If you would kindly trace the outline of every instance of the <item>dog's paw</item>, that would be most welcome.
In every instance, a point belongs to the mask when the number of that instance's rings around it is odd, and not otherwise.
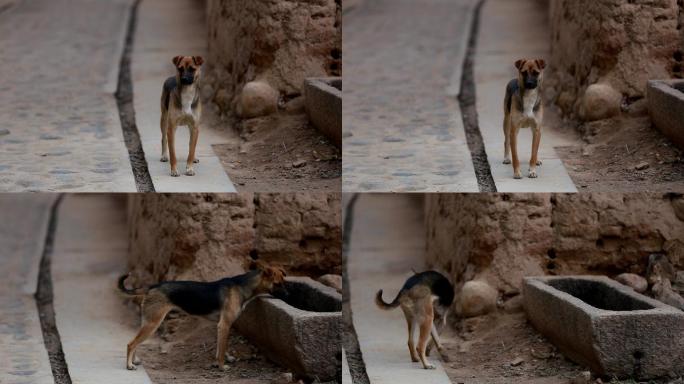
[[[179,177],[180,175],[180,173],[176,170],[171,170],[170,175],[173,177]]]
[[[537,178],[538,176],[536,170],[530,170],[529,174],[529,178]]]
[[[127,368],[129,370],[137,370],[137,366],[133,365],[127,365],[126,369]]]
[[[196,158],[192,161],[195,163],[199,163],[201,161],[197,158]]]
[[[414,362],[420,362],[420,360],[418,358],[414,357],[411,358],[412,362],[416,363]]]
[[[503,164],[511,164],[511,159],[506,158],[503,160]]]
[[[136,357],[133,360],[133,364],[136,365],[140,365],[142,364],[142,360],[140,358]]]
[[[537,166],[541,166],[542,165],[542,161],[540,160],[539,159],[536,163]]]
[[[437,368],[433,365],[429,364],[428,365],[424,365],[424,369],[429,370],[433,370]]]
[[[440,352],[443,361],[445,362],[449,362],[451,361],[448,355],[442,352],[441,354]]]
[[[167,156],[162,156],[160,159],[161,162],[168,162],[168,160],[169,160]]]
[[[522,175],[520,171],[518,171],[514,173],[514,178],[517,179],[522,179]]]
[[[191,168],[187,168],[189,169],[186,169],[185,175],[188,176],[193,176],[195,175],[195,171]]]

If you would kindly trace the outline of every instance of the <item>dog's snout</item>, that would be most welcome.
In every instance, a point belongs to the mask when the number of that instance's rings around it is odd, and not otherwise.
[[[525,87],[528,89],[532,89],[536,88],[538,83],[536,79],[530,79],[526,81],[525,82]]]
[[[181,83],[184,85],[189,85],[193,84],[194,78],[189,76],[182,76],[181,79]]]

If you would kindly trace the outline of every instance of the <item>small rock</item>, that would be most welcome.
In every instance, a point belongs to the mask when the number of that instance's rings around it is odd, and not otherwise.
[[[638,170],[644,170],[650,167],[649,163],[644,161],[645,162],[641,162],[635,166],[635,169]]]
[[[299,168],[305,166],[307,164],[306,160],[301,160],[301,159],[292,163],[292,166],[295,168]]]
[[[261,81],[255,81],[246,83],[243,88],[239,98],[238,111],[238,115],[244,118],[250,118],[269,115],[277,111],[279,94],[276,90],[271,87],[268,83]]]
[[[335,289],[339,292],[341,293],[342,291],[342,276],[340,275],[331,274],[327,274],[322,276],[318,279],[318,282]]]
[[[580,117],[586,121],[593,121],[606,119],[615,116],[619,114],[622,102],[622,95],[611,86],[607,84],[592,84],[585,91],[580,108]]]
[[[466,317],[471,317],[483,315],[493,311],[496,307],[498,292],[487,283],[483,281],[472,280],[465,283],[462,289],[456,305],[457,312]]]
[[[512,366],[517,366],[521,365],[524,361],[525,360],[520,357],[516,357],[514,360],[509,363],[511,367]]]
[[[1,129],[0,130],[0,136],[10,135],[8,134],[12,133],[7,129],[3,128]]]
[[[625,285],[630,287],[634,290],[639,293],[644,293],[648,288],[648,283],[646,279],[636,274],[628,273],[623,273],[614,278],[615,280]]]
[[[570,380],[569,384],[590,384],[591,382],[591,374],[589,371],[585,371],[583,372],[582,372],[578,375]]]
[[[534,358],[542,360],[550,359],[553,355],[553,350],[552,348],[544,347],[538,347],[536,348],[532,348],[531,350],[531,354]]]

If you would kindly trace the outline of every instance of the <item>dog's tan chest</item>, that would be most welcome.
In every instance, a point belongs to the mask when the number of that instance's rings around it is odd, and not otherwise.
[[[524,117],[529,118],[535,118],[535,107],[537,104],[539,93],[537,89],[533,89],[535,90],[530,90],[526,91],[523,97],[523,113]]]

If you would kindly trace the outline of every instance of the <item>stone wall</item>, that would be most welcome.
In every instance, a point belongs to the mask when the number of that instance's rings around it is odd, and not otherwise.
[[[136,194],[129,197],[128,211],[130,248],[128,264],[136,284],[147,284],[163,280],[193,279],[212,280],[242,272],[244,263],[250,256],[257,256],[262,260],[283,265],[291,273],[316,277],[325,273],[341,273],[341,232],[340,195],[319,193],[302,194]]]
[[[684,198],[680,195],[642,194],[451,194],[447,195],[429,195],[426,199],[427,265],[448,272],[457,285],[472,279],[484,280],[505,295],[513,295],[519,293],[523,276],[555,274],[606,274],[613,276],[623,272],[644,273],[648,262],[648,255],[655,252],[665,252],[672,263],[680,269],[684,269]]]
[[[308,77],[341,76],[342,13],[340,0],[262,0],[256,1],[234,0],[207,0],[208,42],[209,51],[206,74],[209,93],[223,111],[236,111],[238,97],[247,82],[256,81],[269,84],[286,101],[302,94],[303,80]]]
[[[552,41],[551,74],[547,80],[557,103],[565,113],[581,115],[580,110],[583,96],[588,86],[597,83],[608,85],[622,95],[627,105],[645,97],[647,80],[682,77],[682,52],[684,45],[684,5],[677,0],[550,0],[551,37]],[[610,101],[610,94],[606,97]]]

